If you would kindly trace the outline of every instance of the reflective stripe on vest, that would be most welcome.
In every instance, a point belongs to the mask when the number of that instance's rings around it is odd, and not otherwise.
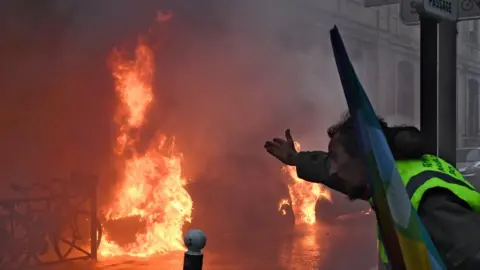
[[[436,171],[424,171],[412,177],[410,181],[407,184],[406,188],[408,196],[411,198],[411,202],[416,211],[418,207],[421,200],[421,196],[414,197],[416,191],[428,181],[435,180],[439,180],[445,183],[452,185],[456,185],[463,190],[465,188],[472,192],[478,194],[474,187],[468,183],[455,178],[448,174]],[[381,259],[386,265],[387,267],[388,263],[388,257],[385,249],[382,242],[379,240],[379,244],[378,243],[379,251],[379,255]],[[454,193],[460,198],[462,198],[457,189],[444,186],[443,188],[447,188]],[[431,187],[442,187],[441,184],[438,183]],[[473,209],[480,210],[478,206],[474,208],[470,203],[470,205]],[[377,231],[378,240],[380,239],[380,235],[378,235],[378,228]],[[469,202],[466,200],[467,204]],[[421,195],[427,190],[422,193]]]
[[[408,182],[406,186],[406,190],[409,197],[412,198],[416,191],[424,184],[429,180],[433,178],[437,178],[450,184],[454,184],[462,186],[471,190],[476,191],[474,187],[469,183],[455,178],[448,174],[436,171],[423,171],[416,175],[411,178]],[[371,206],[373,205],[373,200],[370,198],[368,201]]]
[[[417,210],[424,193],[429,189],[439,187],[447,189],[466,202],[475,212],[480,212],[480,195],[472,185],[455,169],[449,164],[438,157],[429,155],[425,155],[422,160],[398,161],[396,163],[400,173],[403,182],[406,188],[407,193],[411,200],[412,206]],[[379,243],[378,242],[379,251],[379,255],[387,267],[388,264],[388,258],[382,242],[380,240],[380,235],[378,235]],[[372,199],[368,201],[372,204]],[[432,164],[437,165],[432,167]]]
[[[409,197],[411,198],[418,189],[429,180],[433,178],[437,178],[448,183],[453,184],[459,185],[469,189],[475,192],[475,188],[470,184],[465,181],[460,180],[448,174],[436,171],[432,171],[428,170],[429,171],[424,171],[412,177],[408,182],[406,186],[406,190]]]

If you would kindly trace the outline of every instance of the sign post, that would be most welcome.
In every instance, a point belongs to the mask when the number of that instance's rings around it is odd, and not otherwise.
[[[457,40],[456,29],[456,23],[458,19],[459,11],[457,0],[423,0],[420,2],[415,2],[415,7],[420,14],[421,40],[420,51],[421,73],[421,94],[420,107],[421,115],[420,124],[422,133],[425,139],[427,153],[437,154],[455,165],[456,153],[456,135],[452,138],[451,134],[452,130],[456,133],[456,44]],[[439,118],[439,111],[442,111],[442,116],[447,118]],[[437,20],[440,20],[440,28],[438,28]],[[440,60],[437,72],[437,60]],[[438,43],[438,36],[441,38],[440,43]],[[453,110],[453,115],[446,115],[446,113],[451,114]],[[437,46],[439,53],[437,57]],[[437,87],[437,82],[440,87]]]
[[[457,21],[471,20],[480,18],[480,0],[400,0],[400,17],[405,25],[415,25],[420,23],[420,71],[421,75],[420,112],[421,130],[428,143],[426,152],[437,153],[452,164],[455,164],[456,154],[456,113],[456,98],[457,94],[456,87]],[[375,6],[393,4],[386,0],[366,0],[365,5]],[[437,74],[437,59],[439,64]],[[442,121],[438,121],[440,115]]]
[[[456,89],[457,57],[457,23],[449,21],[441,21],[439,24],[439,71],[438,102],[439,112],[438,131],[438,155],[451,164],[456,164],[457,132],[457,93]]]
[[[437,48],[438,44],[437,40],[438,34],[437,30],[438,24],[436,19],[426,16],[421,16],[420,27],[420,129],[425,141],[425,151],[429,154],[437,154],[437,136],[438,132],[437,121],[438,117],[437,96]]]

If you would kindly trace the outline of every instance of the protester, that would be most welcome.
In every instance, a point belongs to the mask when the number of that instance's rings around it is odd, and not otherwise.
[[[448,269],[480,269],[480,195],[470,183],[450,164],[436,156],[425,154],[422,148],[422,140],[420,132],[417,128],[409,126],[389,127],[383,120],[379,119],[381,126],[396,162],[397,167],[410,197],[413,205],[430,235]],[[328,153],[320,151],[308,152],[296,152],[294,145],[294,141],[289,130],[285,131],[285,139],[275,138],[265,143],[265,150],[286,165],[296,166],[298,177],[308,181],[323,184],[346,195],[352,200],[360,199],[368,202],[371,196],[364,165],[355,132],[354,120],[347,114],[342,121],[329,128],[327,132],[330,138]],[[397,269],[391,262],[396,260],[387,257],[381,241],[378,248],[384,269]]]

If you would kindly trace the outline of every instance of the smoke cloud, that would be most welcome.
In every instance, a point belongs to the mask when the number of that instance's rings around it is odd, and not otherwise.
[[[264,152],[263,144],[266,139],[283,135],[285,128],[291,128],[294,137],[302,143],[303,149],[324,149],[326,145],[325,128],[339,118],[340,113],[346,109],[332,57],[328,35],[329,25],[322,24],[318,17],[319,1],[256,0],[234,1],[219,0],[135,1],[120,0],[88,1],[65,0],[33,1],[4,0],[0,5],[0,30],[3,34],[0,43],[0,92],[2,105],[1,172],[4,182],[65,175],[72,170],[94,172],[102,179],[102,200],[106,202],[111,195],[109,189],[116,181],[112,150],[116,127],[113,122],[116,101],[112,77],[106,62],[110,51],[117,46],[131,52],[139,35],[145,36],[156,50],[155,105],[149,113],[149,130],[143,134],[146,140],[157,131],[175,137],[179,148],[185,155],[185,172],[192,181],[190,188],[196,204],[195,216],[232,211],[239,219],[256,224],[269,221],[263,216],[277,216],[276,203],[288,193],[279,164]],[[156,10],[172,10],[173,20],[161,24],[155,23]]]

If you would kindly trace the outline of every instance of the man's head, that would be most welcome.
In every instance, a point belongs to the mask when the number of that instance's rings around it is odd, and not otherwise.
[[[340,122],[330,127],[327,131],[330,140],[328,148],[329,152],[330,168],[330,176],[339,178],[338,180],[343,182],[348,192],[349,199],[354,199],[363,198],[368,195],[367,180],[367,175],[365,167],[356,134],[354,120],[350,115],[346,114]],[[411,159],[420,158],[423,154],[419,129],[410,126],[390,127],[383,119],[378,118],[380,126],[384,133],[391,150],[396,160],[403,159]]]

